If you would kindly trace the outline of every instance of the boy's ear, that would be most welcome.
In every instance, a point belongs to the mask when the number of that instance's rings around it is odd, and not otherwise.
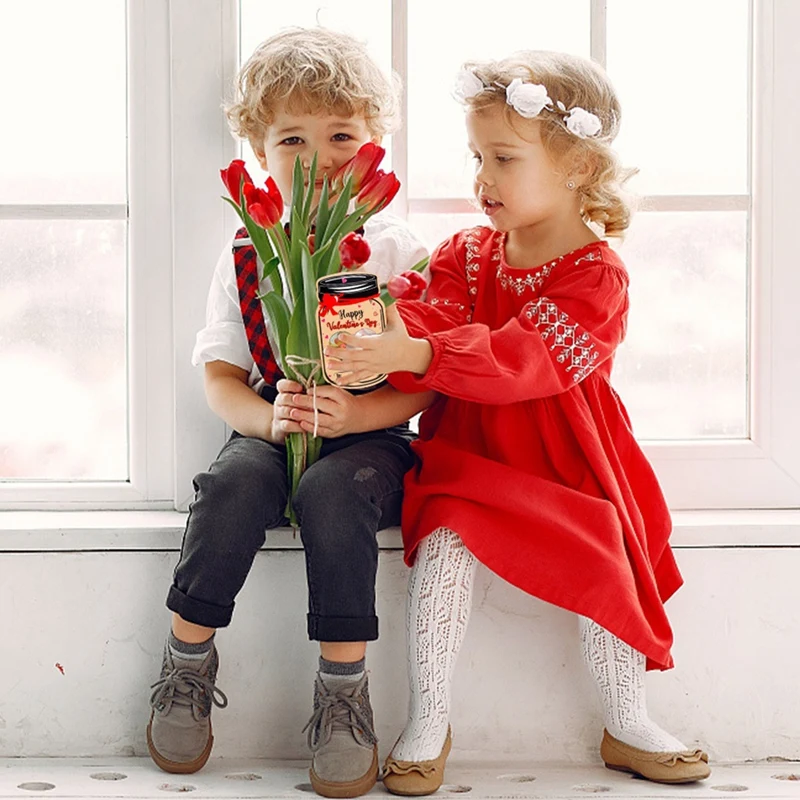
[[[251,141],[251,146],[258,162],[260,166],[263,171],[268,171],[266,158],[265,151],[263,145],[256,144]]]

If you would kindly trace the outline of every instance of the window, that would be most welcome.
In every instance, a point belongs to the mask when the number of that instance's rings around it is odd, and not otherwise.
[[[614,378],[673,508],[752,508],[800,506],[800,422],[797,418],[796,296],[800,296],[800,274],[792,264],[799,175],[792,133],[800,127],[793,77],[800,69],[794,41],[800,26],[800,6],[791,0],[683,0],[667,5],[620,0],[499,0],[491,5],[465,0],[457,6],[413,0],[301,0],[283,5],[252,0],[34,0],[2,4],[0,59],[11,59],[0,81],[20,124],[4,129],[8,146],[0,156],[0,356],[4,387],[0,420],[0,502],[5,505],[186,506],[193,476],[215,456],[227,432],[206,406],[200,374],[189,362],[196,332],[203,324],[206,292],[217,255],[238,223],[221,198],[218,170],[239,153],[220,110],[241,61],[257,42],[286,25],[319,23],[364,37],[379,63],[395,68],[403,80],[406,125],[387,144],[404,189],[392,205],[431,246],[458,229],[483,220],[470,205],[470,171],[460,110],[449,94],[454,73],[468,57],[501,56],[517,48],[563,49],[600,60],[621,93],[625,117],[618,145],[624,161],[641,169],[631,186],[644,199],[621,251],[632,274],[632,309],[628,339],[617,359]],[[20,61],[33,65],[23,81],[14,81]],[[102,20],[106,36],[80,38]],[[42,112],[56,121],[36,124]]]
[[[153,438],[170,422],[170,409],[157,410],[145,396],[146,384],[159,378],[159,364],[147,340],[157,326],[169,332],[169,319],[149,320],[146,314],[164,305],[157,296],[169,282],[169,242],[162,260],[153,259],[152,269],[161,269],[167,281],[149,281],[142,247],[147,231],[155,232],[159,221],[144,218],[144,197],[152,187],[139,132],[153,115],[142,96],[144,4],[122,0],[32,0],[24,3],[4,3],[0,9],[0,82],[7,113],[0,163],[0,369],[4,386],[0,424],[0,503],[27,505],[43,500],[51,504],[82,502],[133,505],[167,499],[171,494],[171,468],[156,467]],[[153,290],[147,312],[143,300]]]

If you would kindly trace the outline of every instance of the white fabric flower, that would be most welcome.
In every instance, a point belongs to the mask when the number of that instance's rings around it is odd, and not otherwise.
[[[594,114],[580,107],[573,107],[569,112],[565,120],[565,124],[568,130],[573,134],[581,138],[590,138],[595,136],[601,132],[602,126],[600,119]]]
[[[485,88],[481,80],[471,71],[463,68],[457,75],[453,92],[455,96],[459,101],[464,102],[478,94]]]
[[[506,89],[506,100],[520,115],[526,118],[535,118],[545,106],[552,103],[545,86],[540,84],[524,83],[520,78],[514,78]]]

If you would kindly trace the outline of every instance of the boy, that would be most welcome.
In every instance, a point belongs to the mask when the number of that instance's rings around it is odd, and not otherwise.
[[[299,384],[280,378],[273,361],[254,354],[243,319],[246,301],[241,251],[235,240],[219,259],[209,294],[206,326],[198,335],[192,362],[204,364],[208,405],[235,431],[209,469],[195,478],[195,496],[166,606],[174,613],[160,679],[154,686],[148,744],[152,759],[165,771],[190,774],[205,765],[212,748],[210,714],[213,703],[223,708],[228,701],[215,684],[219,657],[213,642],[215,629],[230,624],[235,600],[268,529],[283,525],[287,493],[285,435],[313,423],[313,411]],[[377,750],[365,668],[366,643],[379,637],[374,600],[378,529],[399,524],[403,477],[412,463],[407,420],[428,405],[431,395],[404,395],[387,386],[357,396],[335,386],[317,387],[318,433],[325,438],[320,460],[304,473],[294,503],[305,551],[309,591],[308,638],[320,641],[320,658],[309,737],[312,752],[311,783],[323,796],[356,797],[373,787],[378,772]],[[292,29],[260,44],[239,75],[237,100],[226,111],[234,133],[249,140],[262,168],[272,175],[285,198],[291,198],[292,171],[297,155],[307,171],[316,151],[319,177],[330,176],[367,141],[379,142],[395,123],[397,102],[394,89],[359,44],[349,36],[320,29]],[[367,221],[365,233],[373,254],[365,269],[378,275],[380,281],[408,269],[427,253],[401,222],[379,214]]]

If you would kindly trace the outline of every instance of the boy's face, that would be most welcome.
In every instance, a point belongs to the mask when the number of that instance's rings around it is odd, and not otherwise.
[[[324,176],[332,177],[337,169],[353,157],[361,146],[370,140],[379,144],[380,138],[372,135],[363,116],[343,117],[333,113],[309,114],[290,113],[281,106],[276,111],[273,123],[269,126],[263,143],[253,143],[253,149],[262,169],[267,170],[276,182],[285,201],[289,201],[292,195],[292,178],[296,156],[300,157],[306,181],[314,152],[318,153],[316,184],[314,202],[318,199]]]

